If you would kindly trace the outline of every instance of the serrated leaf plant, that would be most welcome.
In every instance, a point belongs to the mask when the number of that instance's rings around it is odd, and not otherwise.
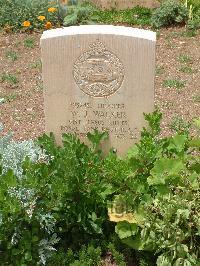
[[[53,135],[40,137],[34,145],[37,159],[32,160],[32,152],[24,149],[20,161],[16,161],[16,156],[11,157],[9,166],[5,168],[6,162],[3,158],[10,146],[10,138],[4,137],[0,139],[0,249],[1,254],[0,265],[11,265],[15,266],[28,265],[80,265],[87,256],[89,265],[95,265],[94,256],[98,256],[97,266],[100,261],[100,253],[111,249],[113,257],[125,266],[124,257],[112,248],[114,238],[135,250],[147,251],[154,255],[158,266],[171,265],[198,265],[199,261],[200,248],[200,198],[199,188],[200,166],[200,140],[198,136],[191,138],[187,132],[181,131],[173,136],[162,138],[160,134],[160,123],[162,116],[160,112],[144,115],[150,126],[142,129],[140,141],[131,148],[125,157],[120,157],[111,149],[107,155],[101,151],[101,141],[107,139],[107,134],[96,131],[87,134],[91,144],[87,145],[81,142],[75,135],[63,134],[63,143],[61,147],[56,145]],[[19,147],[18,143],[13,142],[14,147]],[[20,169],[20,175],[14,166]],[[199,126],[198,119],[194,123]]]
[[[119,193],[126,204],[126,212],[121,214],[121,220],[117,223],[115,231],[124,243],[136,250],[148,250],[153,252],[157,258],[157,266],[172,265],[199,265],[200,261],[200,186],[200,154],[199,137],[192,138],[187,134],[183,132],[174,136],[163,138],[159,137],[161,114],[157,111],[150,115],[145,115],[146,120],[149,122],[149,129],[144,128],[141,134],[141,140],[128,152],[127,156],[132,172],[126,182],[122,187],[121,194],[119,188]],[[135,217],[134,221],[129,219],[131,213]]]

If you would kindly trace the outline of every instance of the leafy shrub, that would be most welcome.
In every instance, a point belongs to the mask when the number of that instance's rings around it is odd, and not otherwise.
[[[56,7],[49,12],[47,8],[53,7],[50,5],[48,0],[40,0],[42,1],[34,0],[2,0],[0,7],[0,28],[4,28],[7,31],[14,31],[22,29],[22,28],[31,30],[34,28],[44,28],[44,27],[48,28],[55,24],[59,23],[59,19]]]
[[[27,264],[34,265],[38,263],[45,264],[50,257],[55,251],[56,246],[59,245],[66,249],[71,247],[74,251],[80,249],[83,244],[86,244],[95,239],[98,244],[100,240],[108,238],[113,232],[113,227],[107,218],[107,199],[114,191],[111,185],[105,180],[103,172],[103,159],[100,152],[96,147],[104,135],[96,133],[96,137],[91,134],[89,136],[93,143],[92,148],[90,148],[80,142],[76,137],[69,135],[64,136],[63,142],[64,144],[63,148],[56,147],[54,139],[46,136],[40,139],[40,143],[46,151],[51,159],[41,158],[35,162],[31,162],[29,158],[20,161],[22,170],[21,178],[17,177],[14,172],[10,170],[2,172],[2,166],[0,172],[0,215],[1,219],[0,238],[1,263],[4,265],[8,264],[19,265]],[[10,147],[7,145],[4,150]],[[12,160],[12,156],[8,159]]]
[[[55,266],[59,265],[60,266],[64,265],[75,266],[83,266],[81,265],[88,266],[98,266],[102,265],[101,260],[102,262],[102,258],[101,257],[102,251],[100,247],[94,248],[96,247],[90,246],[87,247],[83,245],[81,249],[76,253],[77,252],[73,252],[70,248],[65,254],[65,252],[54,254],[54,255],[50,260],[48,263],[49,266]]]
[[[199,150],[200,142],[199,138],[191,138],[188,133],[183,130],[179,131],[175,136],[161,139],[159,135],[161,115],[158,111],[145,116],[150,128],[144,128],[141,133],[141,140],[129,150],[125,158],[118,157],[112,150],[104,156],[99,148],[101,140],[107,137],[106,133],[93,132],[87,135],[91,143],[88,147],[73,135],[63,135],[63,147],[58,147],[55,143],[54,137],[45,135],[39,139],[37,143],[45,156],[33,161],[28,153],[19,161],[20,173],[20,178],[16,174],[15,167],[4,167],[5,162],[0,161],[0,239],[1,265],[35,265],[39,264],[52,266],[57,265],[100,265],[101,257],[107,251],[111,252],[113,260],[119,265],[125,265],[125,259],[130,258],[131,254],[118,244],[119,238],[126,244],[135,250],[143,251],[148,250],[153,256],[152,262],[157,258],[157,265],[199,265],[199,246],[200,236],[199,231],[200,211],[199,186],[200,164]],[[4,137],[1,146],[1,154],[5,154],[9,144],[8,140]],[[139,257],[139,264],[144,265],[151,265],[149,261]],[[199,126],[199,120],[195,120],[196,125]]]
[[[43,153],[42,149],[38,146],[32,141],[31,140],[27,141],[17,142],[12,141],[12,134],[10,133],[5,136],[1,138],[0,139],[0,163],[2,166],[2,173],[5,174],[10,168],[16,176],[17,178],[21,178],[22,176],[23,171],[22,166],[23,161],[28,157],[32,162],[36,162],[40,160],[42,158],[46,158],[47,160],[47,156]],[[3,126],[0,127],[0,132],[3,131]]]
[[[128,154],[130,165],[132,172],[126,180],[126,185],[119,195],[116,199],[109,215],[111,220],[118,223],[115,230],[124,243],[137,250],[146,250],[153,251],[158,255],[157,266],[172,265],[199,265],[200,239],[200,204],[199,184],[200,170],[200,158],[199,154],[200,146],[200,139],[196,138],[192,139],[186,134],[183,131],[172,137],[161,139],[159,137],[159,126],[160,114],[152,116],[147,115],[146,118],[152,129],[142,131],[142,137],[140,143],[135,145]],[[118,211],[116,206],[121,204],[124,208],[124,211]]]
[[[98,22],[101,23],[108,24],[125,23],[131,25],[150,25],[151,20],[152,10],[148,8],[137,6],[130,9],[122,10],[115,10],[117,9],[107,10],[99,9],[94,12],[94,13],[98,18]]]
[[[178,1],[176,0],[167,0],[163,2],[162,2],[161,6],[154,11],[152,15],[152,26],[156,28],[165,27],[176,24],[186,24],[186,23],[188,19],[188,11],[187,7]]]
[[[84,4],[70,5],[68,6],[66,12],[66,16],[64,19],[64,23],[63,21],[64,26],[80,25],[85,24],[95,24],[98,18],[98,17],[93,15],[93,13],[95,9],[92,5],[83,3]]]

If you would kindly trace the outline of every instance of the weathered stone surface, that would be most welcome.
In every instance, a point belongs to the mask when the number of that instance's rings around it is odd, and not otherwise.
[[[143,112],[149,112],[153,111],[154,105],[154,81],[155,59],[155,33],[143,30],[116,26],[77,26],[52,30],[44,32],[41,39],[45,109],[46,131],[54,133],[58,142],[61,143],[61,134],[66,132],[75,133],[84,141],[88,132],[96,128],[100,131],[109,131],[110,137],[109,141],[105,144],[104,148],[108,149],[112,147],[117,149],[121,155],[139,138],[139,133],[144,124]]]
[[[159,4],[160,4],[158,0],[91,0],[89,1],[99,7],[107,9],[114,8],[118,9],[122,9],[131,8],[138,5],[150,8],[154,8],[159,6]],[[69,4],[70,2],[70,0],[59,0],[61,4]],[[86,0],[79,0],[80,2],[84,2]]]
[[[121,9],[131,8],[138,5],[138,6],[142,6],[150,8],[154,8],[159,6],[159,1],[155,0],[91,0],[91,2],[98,6],[102,8],[108,9],[112,8]]]

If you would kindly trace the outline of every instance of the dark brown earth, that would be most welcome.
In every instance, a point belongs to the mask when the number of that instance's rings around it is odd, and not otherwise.
[[[12,34],[0,33],[0,120],[5,126],[4,134],[12,130],[15,139],[26,139],[35,138],[44,132],[43,94],[41,74],[40,52],[39,41],[42,33],[25,34],[25,33]],[[168,135],[172,133],[171,129],[179,123],[184,126],[187,122],[192,122],[193,118],[200,118],[200,32],[194,37],[189,37],[185,36],[185,28],[170,28],[161,30],[158,34],[156,63],[157,67],[155,81],[155,103],[163,113],[162,132],[163,135]],[[164,86],[165,80],[177,80],[178,86],[182,81],[186,87],[179,88]],[[19,82],[15,84],[11,81],[5,80],[5,74],[11,74],[16,76]],[[24,43],[28,39],[33,40],[32,48],[26,46]],[[17,60],[13,61],[10,57],[10,52],[16,52]],[[196,134],[194,129],[192,133]],[[1,104],[2,98],[4,102]]]

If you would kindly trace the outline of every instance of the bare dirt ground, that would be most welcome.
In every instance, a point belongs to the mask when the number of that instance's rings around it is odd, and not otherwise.
[[[33,139],[40,135],[44,132],[43,92],[41,73],[40,51],[39,42],[42,33],[24,34],[26,33],[10,34],[0,33],[0,120],[5,126],[4,134],[12,130],[15,139]],[[158,34],[156,63],[155,90],[155,103],[163,113],[162,132],[163,135],[171,134],[171,129],[175,127],[177,123],[185,125],[186,121],[190,122],[195,118],[200,117],[200,32],[194,37],[188,37],[184,35],[185,28],[171,28],[161,30]]]

